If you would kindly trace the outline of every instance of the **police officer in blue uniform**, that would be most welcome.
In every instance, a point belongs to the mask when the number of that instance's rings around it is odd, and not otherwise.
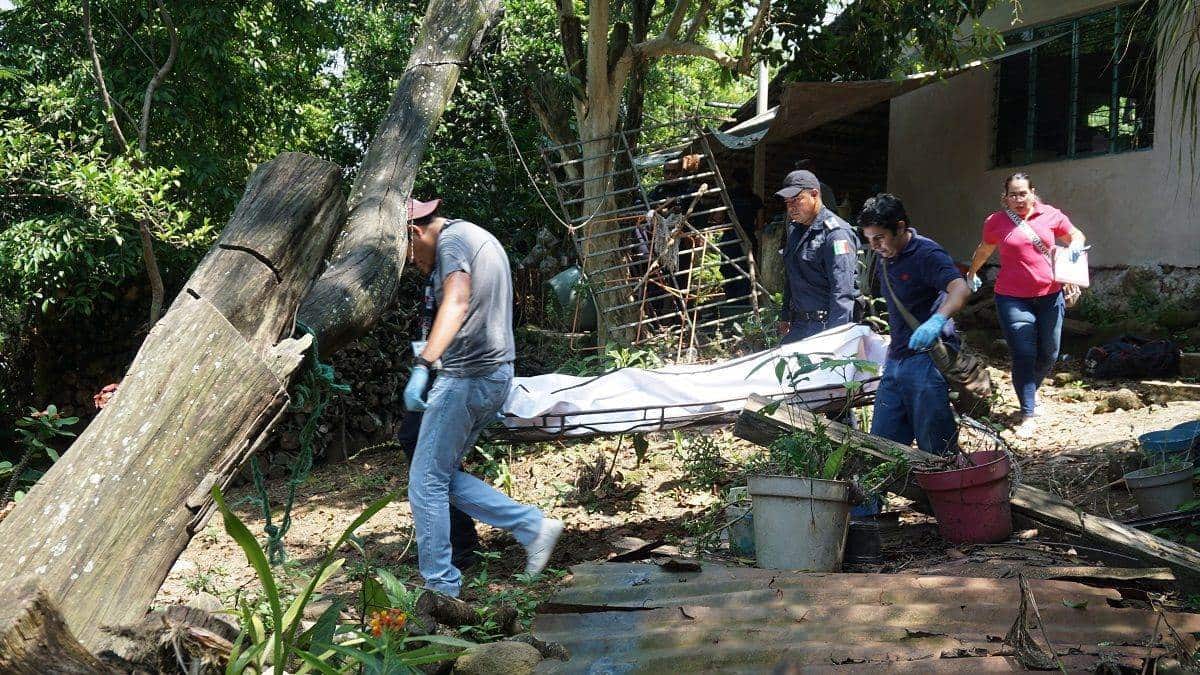
[[[782,188],[775,193],[786,202],[789,225],[782,254],[785,272],[784,299],[778,330],[784,344],[806,339],[824,330],[852,322],[855,299],[857,295],[857,261],[858,239],[850,225],[824,205],[821,195],[821,183],[811,171],[797,170],[786,175]]]
[[[957,452],[957,426],[949,398],[948,385],[928,351],[939,338],[953,351],[961,347],[950,318],[964,306],[971,292],[949,254],[937,243],[919,234],[910,225],[902,202],[894,195],[882,193],[866,202],[857,220],[867,243],[884,261],[877,268],[883,295],[886,299],[891,340],[875,402],[871,433],[907,445],[916,440],[920,450],[934,454],[949,455]],[[897,302],[905,306],[920,325],[912,330],[897,308]]]

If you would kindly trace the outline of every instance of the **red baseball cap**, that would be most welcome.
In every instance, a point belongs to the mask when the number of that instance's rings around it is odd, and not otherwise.
[[[410,198],[408,202],[409,220],[416,220],[427,217],[437,210],[442,200],[436,199],[426,202]]]

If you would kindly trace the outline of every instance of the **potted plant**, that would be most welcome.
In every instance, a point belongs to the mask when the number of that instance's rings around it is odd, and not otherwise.
[[[1124,477],[1125,483],[1133,495],[1143,516],[1150,516],[1177,510],[1179,506],[1191,500],[1193,492],[1193,462],[1179,459],[1166,459],[1146,468],[1127,473]]]
[[[840,570],[852,506],[873,499],[894,476],[903,473],[904,463],[902,458],[868,467],[868,457],[855,451],[849,443],[835,441],[819,426],[814,431],[800,430],[779,438],[748,467],[748,490],[752,498],[755,551],[759,567],[771,569],[799,569],[813,571]]]

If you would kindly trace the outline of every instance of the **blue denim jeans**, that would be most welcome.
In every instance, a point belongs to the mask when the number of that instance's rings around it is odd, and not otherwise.
[[[875,399],[871,433],[909,446],[915,438],[920,450],[939,455],[955,454],[958,450],[958,430],[950,403],[947,383],[928,353],[920,353],[898,360],[887,358]]]
[[[509,391],[513,375],[512,364],[505,364],[487,375],[467,378],[439,374],[428,396],[429,407],[425,411],[413,460],[410,466],[408,492],[416,533],[419,567],[427,588],[457,597],[461,586],[461,573],[451,562],[450,524],[449,505],[453,505],[475,519],[511,532],[521,545],[529,545],[539,533],[543,516],[538,508],[517,503],[490,485],[460,470],[460,465],[483,429],[495,419]]]
[[[997,294],[995,298],[1000,324],[1006,341],[1010,349],[1013,365],[1012,379],[1020,404],[1023,416],[1032,416],[1035,411],[1036,392],[1044,378],[1048,376],[1058,356],[1065,305],[1062,292],[1050,295],[1031,298],[1020,298]]]

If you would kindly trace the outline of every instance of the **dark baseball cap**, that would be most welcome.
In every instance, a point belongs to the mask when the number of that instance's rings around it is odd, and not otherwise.
[[[435,199],[425,202],[410,198],[408,202],[409,220],[418,220],[426,217],[434,213],[440,205],[441,199]]]
[[[783,182],[783,187],[774,194],[783,199],[791,199],[804,190],[813,189],[820,189],[820,183],[816,176],[810,171],[806,170],[796,170],[787,174]]]

